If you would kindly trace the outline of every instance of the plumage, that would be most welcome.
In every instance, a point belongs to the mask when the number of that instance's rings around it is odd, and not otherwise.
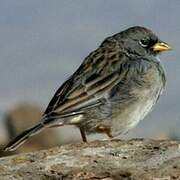
[[[165,85],[165,74],[160,62],[157,60],[156,55],[163,51],[170,49],[168,45],[158,39],[158,37],[151,31],[143,27],[136,26],[128,29],[105,39],[99,47],[88,55],[80,66],[70,78],[61,85],[50,102],[40,122],[40,126],[44,129],[44,128],[60,126],[67,124],[71,124],[79,127],[83,140],[86,141],[86,133],[92,133],[101,132],[105,133],[110,137],[114,137],[129,130],[136,125],[139,121],[143,119],[156,103]],[[6,150],[10,150],[16,148],[23,137],[24,136],[20,135],[7,145]],[[25,133],[26,139],[30,136],[35,133],[32,127],[33,131],[27,130]]]

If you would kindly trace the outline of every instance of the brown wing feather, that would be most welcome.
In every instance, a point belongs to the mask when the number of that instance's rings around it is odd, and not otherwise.
[[[75,73],[60,87],[50,102],[44,114],[48,114],[53,112],[57,114],[61,114],[68,113],[73,111],[77,111],[80,109],[87,108],[87,107],[100,102],[99,100],[108,92],[108,90],[115,86],[120,80],[120,74],[119,70],[122,63],[120,59],[121,53],[113,50],[115,49],[120,49],[115,47],[117,44],[111,39],[106,39],[98,49],[91,53],[89,55],[84,61]],[[113,41],[108,43],[107,41]]]
[[[71,89],[73,85],[71,82],[72,82],[72,79],[70,78],[65,82],[63,83],[61,87],[57,90],[55,94],[48,105],[44,113],[45,115],[51,113],[58,105],[66,96],[67,93],[69,89]]]

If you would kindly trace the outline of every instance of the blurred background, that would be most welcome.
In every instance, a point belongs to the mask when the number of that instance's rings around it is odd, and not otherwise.
[[[104,38],[132,26],[137,25],[148,27],[158,34],[161,39],[167,42],[173,47],[173,51],[160,55],[167,74],[167,85],[163,95],[151,114],[150,114],[123,138],[141,137],[145,138],[166,139],[180,139],[180,81],[179,77],[180,73],[180,23],[179,19],[180,15],[180,1],[176,0],[172,1],[168,0],[159,1],[155,0],[141,0],[137,1],[129,0],[124,1],[116,0],[93,0],[89,1],[79,0],[55,0],[51,1],[45,0],[18,0],[14,1],[6,0],[0,0],[0,106],[0,141],[1,147],[25,128],[30,126],[40,119],[39,118],[57,89],[76,69],[87,55],[99,45]],[[42,149],[59,144],[80,141],[80,134],[76,129],[71,127],[64,127],[50,130],[43,134],[38,136],[22,147],[18,152]]]

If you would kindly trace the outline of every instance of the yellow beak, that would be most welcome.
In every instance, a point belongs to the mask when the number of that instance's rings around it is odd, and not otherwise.
[[[156,51],[160,52],[165,51],[172,50],[172,49],[167,43],[160,41],[158,42],[154,45],[152,47],[153,51],[158,52]]]

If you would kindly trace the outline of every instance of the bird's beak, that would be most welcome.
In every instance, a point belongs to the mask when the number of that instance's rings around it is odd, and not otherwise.
[[[153,44],[152,48],[154,52],[158,52],[167,51],[172,49],[167,43],[160,41],[159,41],[154,45]]]

